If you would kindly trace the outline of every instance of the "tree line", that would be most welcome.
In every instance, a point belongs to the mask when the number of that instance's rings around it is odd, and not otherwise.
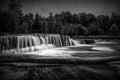
[[[106,15],[102,15],[94,16],[96,15],[89,13],[89,14],[82,12],[84,13],[73,14],[68,11],[64,12],[62,11],[61,13],[57,14],[57,13],[53,15],[54,14],[50,12],[48,17],[45,17],[41,16],[37,11],[35,15],[33,13],[23,14],[22,11],[22,6],[20,0],[10,0],[9,4],[8,5],[8,9],[4,10],[0,9],[0,34],[6,33],[9,34],[30,34],[35,33],[52,34],[60,34],[72,36],[77,35],[82,35],[86,36],[93,35],[116,35],[114,36],[120,35],[120,15],[116,14],[113,12],[111,16]]]

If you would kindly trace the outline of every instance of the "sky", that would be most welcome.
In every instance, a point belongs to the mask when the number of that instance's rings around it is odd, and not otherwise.
[[[37,12],[43,16],[47,17],[51,11],[54,15],[56,13],[60,13],[62,11],[68,11],[72,13],[79,13],[83,12],[90,13],[97,15],[109,15],[109,16],[114,12],[118,14],[120,13],[119,5],[119,1],[117,0],[22,0],[22,5],[23,5],[22,9],[24,14],[31,12],[31,13],[35,14]],[[8,3],[7,1],[9,0],[1,0],[0,5],[1,3],[2,8],[3,7]]]

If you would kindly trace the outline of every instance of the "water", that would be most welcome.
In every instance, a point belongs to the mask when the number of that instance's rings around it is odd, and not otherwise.
[[[21,80],[25,79],[29,80],[29,79],[33,80],[42,78],[41,80],[47,79],[48,80],[64,80],[68,79],[79,80],[119,80],[120,76],[119,53],[115,53],[113,49],[119,46],[118,44],[111,44],[112,47],[109,47],[107,42],[107,45],[103,45],[103,42],[99,43],[91,44],[79,44],[79,41],[74,40],[72,39],[68,36],[51,34],[47,35],[35,34],[37,35],[23,35],[13,36],[15,35],[9,36],[4,36],[0,37],[0,49],[2,53],[6,53],[11,54],[11,53],[18,54],[16,55],[11,55],[5,56],[7,55],[1,55],[0,57],[2,63],[0,69],[1,76],[0,77],[1,80],[9,80],[7,79],[14,80]],[[38,60],[38,63],[34,62],[34,61]],[[27,55],[25,54],[33,54],[31,55]],[[24,54],[22,55],[18,55],[19,54]],[[76,65],[73,64],[75,63]],[[100,64],[103,63],[102,65]]]
[[[79,44],[77,43],[78,42],[72,39],[68,36],[67,35],[51,34],[43,35],[39,34],[36,34],[32,35],[15,35],[1,36],[0,39],[0,52],[5,53],[21,53],[30,52],[43,50],[52,48],[59,47],[70,46]]]

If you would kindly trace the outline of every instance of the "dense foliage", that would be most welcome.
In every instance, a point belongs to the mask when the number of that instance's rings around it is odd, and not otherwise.
[[[110,16],[104,15],[100,15],[96,16],[93,14],[82,13],[76,14],[72,14],[69,12],[62,12],[59,14],[57,14],[57,13],[53,15],[51,12],[48,17],[42,17],[37,11],[35,15],[34,15],[31,13],[27,14],[23,14],[21,8],[22,6],[19,0],[10,0],[10,2],[7,10],[0,10],[0,32],[1,34],[5,33],[14,34],[20,34],[26,33],[24,34],[36,33],[59,34],[66,34],[71,36],[74,35],[119,35],[120,33],[120,15],[118,15],[114,13]]]

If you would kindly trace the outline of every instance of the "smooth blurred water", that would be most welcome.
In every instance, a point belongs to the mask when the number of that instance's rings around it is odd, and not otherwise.
[[[57,47],[61,47],[68,46],[77,45],[78,43],[78,42],[72,39],[68,36],[66,35],[52,34],[46,35],[37,34],[33,35],[17,35],[5,36],[1,36],[0,39],[0,51],[3,53],[21,53],[30,52],[42,50],[53,48]]]

